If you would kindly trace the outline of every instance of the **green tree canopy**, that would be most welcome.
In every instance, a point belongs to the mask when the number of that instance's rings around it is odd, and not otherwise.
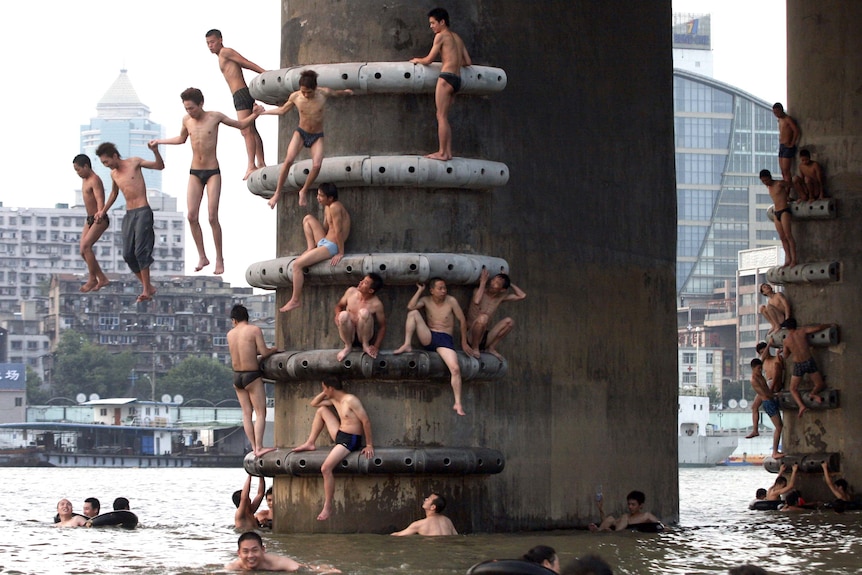
[[[226,399],[235,399],[236,397],[232,383],[232,370],[222,363],[208,357],[190,357],[180,363],[157,381],[157,391],[156,398],[165,393],[172,395],[181,394],[186,401],[195,398],[205,399],[214,403]]]
[[[50,392],[42,387],[42,380],[38,375],[36,371],[29,366],[26,366],[26,389],[27,405],[33,405],[44,404],[50,397]]]
[[[124,396],[129,386],[129,375],[136,363],[134,355],[130,352],[112,353],[90,342],[81,334],[69,329],[61,335],[57,348],[51,395],[73,398],[79,393],[91,394],[96,392],[101,398]]]

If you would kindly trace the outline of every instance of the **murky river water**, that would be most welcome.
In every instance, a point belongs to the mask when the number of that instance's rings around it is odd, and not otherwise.
[[[618,574],[670,574],[725,573],[730,566],[752,561],[774,573],[859,574],[862,568],[862,513],[813,512],[796,515],[746,510],[755,488],[768,485],[774,477],[759,468],[680,469],[680,525],[661,534],[595,534],[579,531],[494,535],[474,535],[445,538],[395,538],[378,535],[263,535],[268,551],[287,554],[304,563],[331,563],[346,573],[371,574],[463,575],[472,564],[488,558],[515,558],[540,542],[556,548],[563,563],[588,552],[602,555]],[[0,468],[0,569],[3,573],[162,574],[221,573],[223,564],[235,557],[236,535],[232,528],[233,509],[229,494],[243,485],[244,471],[235,469],[20,469]],[[78,512],[87,496],[97,496],[108,510],[114,497],[127,496],[142,523],[134,532],[117,529],[53,529],[50,524],[58,499],[68,497]]]

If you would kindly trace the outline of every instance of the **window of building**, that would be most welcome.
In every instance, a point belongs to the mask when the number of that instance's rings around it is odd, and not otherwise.
[[[60,221],[58,216],[56,216],[50,218],[51,226],[54,227],[59,227],[59,225]]]
[[[21,219],[21,225],[23,226],[27,226],[31,225],[33,219],[29,216],[22,216]]]
[[[682,363],[688,365],[694,364],[696,361],[696,354],[693,352],[684,352],[682,355]]]
[[[108,415],[107,411],[109,411],[105,408],[101,408],[100,411],[100,416],[104,416],[103,417]]]
[[[227,344],[227,338],[224,336],[214,336],[213,339],[213,345],[216,346],[226,346]]]
[[[40,227],[46,227],[47,225],[47,218],[43,216],[37,216],[36,220],[37,222],[37,226]]]
[[[682,380],[684,384],[697,384],[697,374],[693,372],[684,372],[682,375]]]
[[[713,364],[714,357],[714,353],[712,352],[707,352],[705,355],[705,363],[709,365]]]
[[[23,398],[19,397],[15,397],[15,407],[22,407],[23,405]]]

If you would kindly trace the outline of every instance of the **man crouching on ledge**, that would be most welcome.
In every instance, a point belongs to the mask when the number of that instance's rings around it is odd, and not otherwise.
[[[334,482],[333,469],[351,452],[359,450],[369,459],[374,455],[370,420],[360,400],[355,396],[344,391],[340,380],[334,377],[327,377],[322,382],[322,392],[313,398],[309,405],[317,408],[308,440],[303,444],[293,449],[294,452],[316,450],[315,441],[325,427],[335,444],[321,467],[324,485],[325,499],[324,507],[317,519],[321,521],[328,519],[331,515],[334,492]],[[363,435],[366,444],[363,448]],[[333,412],[332,406],[337,413]]]

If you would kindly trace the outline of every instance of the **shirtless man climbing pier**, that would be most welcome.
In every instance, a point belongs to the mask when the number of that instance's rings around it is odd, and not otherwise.
[[[461,38],[449,28],[450,21],[448,12],[442,8],[435,8],[428,13],[429,26],[435,35],[429,54],[423,58],[413,58],[409,62],[426,66],[432,64],[439,55],[442,65],[435,89],[435,98],[439,148],[437,152],[426,155],[427,159],[448,160],[452,158],[452,134],[448,116],[449,110],[453,103],[457,92],[461,89],[461,68],[473,64]]]
[[[787,335],[784,341],[784,358],[792,357],[794,362],[790,390],[798,408],[798,416],[801,417],[808,408],[804,404],[798,388],[805,374],[808,373],[811,380],[815,385],[809,393],[810,400],[821,405],[824,399],[818,395],[826,387],[824,379],[812,355],[810,344],[808,340],[808,335],[832,327],[827,324],[814,325],[797,328],[797,323],[795,319],[791,318],[784,323],[787,330]]]
[[[762,183],[768,188],[769,194],[773,202],[774,215],[774,223],[786,255],[784,266],[795,266],[797,262],[796,246],[792,231],[792,211],[789,205],[791,182],[783,180],[774,180],[770,171],[765,169],[760,171],[759,176]]]

